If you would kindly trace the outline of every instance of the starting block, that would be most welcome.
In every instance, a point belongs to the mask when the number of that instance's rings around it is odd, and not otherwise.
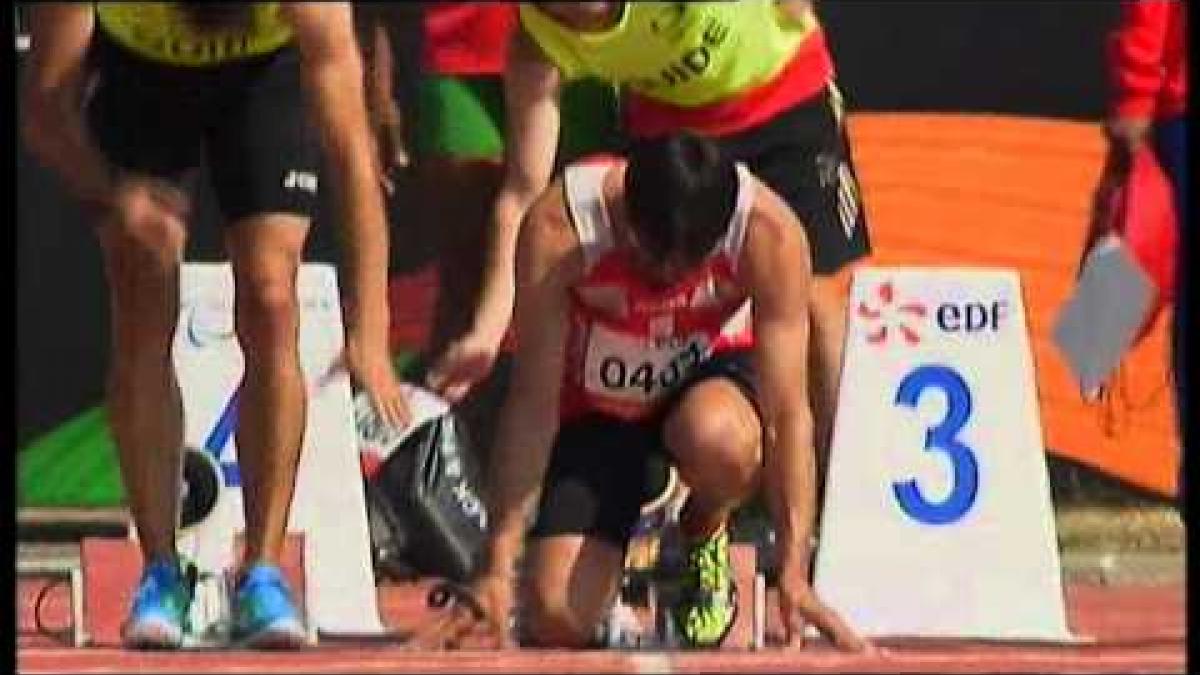
[[[117,647],[122,645],[122,625],[126,618],[142,570],[142,557],[138,542],[132,539],[87,537],[81,543],[82,588],[82,610],[75,613],[75,620],[83,623],[83,633],[91,646]],[[203,646],[219,635],[229,618],[230,585],[221,573],[200,576],[192,609],[194,631],[202,638],[195,641],[195,646]],[[284,545],[282,570],[305,617],[305,571],[303,535],[288,533]],[[236,539],[236,560],[240,560],[243,547],[241,534]]]
[[[83,617],[83,577],[81,567],[78,561],[42,561],[19,559],[18,564],[18,577],[29,578],[49,578],[55,580],[67,580],[70,592],[71,632],[72,646],[77,647],[87,646],[88,638]],[[41,622],[37,618],[40,602],[34,606],[35,620]]]
[[[736,619],[723,645],[727,649],[745,650],[754,649],[756,644],[754,629],[759,622],[755,613],[761,604],[756,597],[758,591],[757,552],[753,544],[731,544],[730,549],[731,560],[734,572],[734,580],[738,590]]]

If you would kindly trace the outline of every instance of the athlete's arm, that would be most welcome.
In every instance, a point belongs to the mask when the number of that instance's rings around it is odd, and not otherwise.
[[[430,372],[428,379],[429,385],[451,401],[460,400],[477,381],[488,375],[512,317],[514,290],[514,259],[521,222],[529,206],[549,181],[552,173],[560,126],[559,93],[560,74],[523,30],[516,30],[511,44],[504,79],[507,122],[504,177],[492,207],[490,238],[479,300],[469,331],[451,343]]]
[[[85,122],[83,100],[89,74],[85,58],[94,28],[94,8],[90,2],[34,3],[28,7],[31,48],[27,55],[21,99],[21,128],[23,138],[35,156],[62,177],[73,194],[87,204],[108,205],[114,194],[116,171],[106,160],[92,139]]]
[[[490,635],[493,647],[513,646],[509,624],[516,587],[516,564],[523,546],[528,517],[538,498],[558,425],[559,395],[564,366],[569,287],[578,276],[582,265],[578,243],[567,221],[559,182],[547,189],[528,211],[518,242],[516,273],[516,323],[520,336],[511,382],[501,413],[488,468],[486,497],[490,521],[483,568],[471,584],[474,611],[459,607],[416,631],[409,642],[413,649],[429,649],[464,644],[463,639],[483,629],[483,636]]]
[[[350,3],[297,2],[280,4],[282,16],[292,25],[296,45],[301,55],[303,79],[334,183],[343,231],[342,241],[348,268],[347,355],[363,387],[367,390],[381,415],[396,427],[407,423],[407,412],[388,357],[389,308],[387,303],[388,233],[381,189],[376,180],[363,86],[363,66],[356,43]]]
[[[810,584],[811,536],[815,517],[816,471],[812,418],[807,388],[811,270],[809,249],[802,227],[788,206],[770,189],[759,181],[740,263],[741,275],[753,300],[753,327],[761,409],[763,415],[764,491],[778,536],[780,605],[788,646],[802,645],[804,620],[813,623],[839,647],[849,651],[864,651],[872,648],[831,609],[818,599]]]
[[[520,552],[528,516],[534,508],[558,426],[559,398],[565,362],[569,288],[581,272],[582,260],[577,239],[567,220],[560,181],[550,186],[530,209],[520,235],[516,271],[516,326],[519,337],[511,384],[501,412],[496,443],[492,450],[489,474],[489,512],[491,519],[488,574],[510,579]]]
[[[760,401],[764,418],[764,486],[770,510],[775,520],[780,550],[784,557],[797,556],[807,560],[815,510],[815,462],[812,418],[807,389],[807,355],[809,339],[808,305],[811,277],[808,246],[800,224],[777,196],[760,182],[756,187],[756,203],[751,213],[739,272],[749,288],[753,302],[753,323],[756,365],[760,379]]]
[[[507,329],[513,309],[514,260],[519,230],[526,210],[550,181],[560,132],[559,73],[523,29],[515,31],[504,76],[507,125],[506,131],[504,177],[493,206],[490,247],[482,297],[474,321],[474,332],[498,344]]]

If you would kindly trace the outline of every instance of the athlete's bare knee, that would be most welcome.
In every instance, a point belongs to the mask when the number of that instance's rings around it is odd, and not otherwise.
[[[249,358],[251,352],[257,354],[291,348],[296,341],[299,316],[299,310],[295,286],[291,278],[248,275],[238,278],[235,296],[235,330],[240,343]]]
[[[758,450],[760,431],[757,425],[751,425],[733,411],[719,407],[683,406],[667,419],[664,429],[664,440],[676,461],[681,477],[693,490],[715,497],[738,497],[751,489],[758,477]]]

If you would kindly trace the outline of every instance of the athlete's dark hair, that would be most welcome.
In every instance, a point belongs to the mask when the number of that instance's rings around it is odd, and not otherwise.
[[[628,211],[639,245],[653,260],[661,262],[672,260],[690,266],[698,263],[711,252],[727,230],[738,193],[738,180],[734,164],[712,141],[687,132],[631,141],[627,153],[628,162],[624,182]]]
[[[177,4],[187,20],[195,29],[203,31],[214,31],[232,29],[248,28],[252,20],[254,4],[241,2],[198,2],[184,1]]]

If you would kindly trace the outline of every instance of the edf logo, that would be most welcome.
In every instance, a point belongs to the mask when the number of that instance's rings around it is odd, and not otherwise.
[[[944,303],[938,306],[935,315],[937,325],[943,332],[971,334],[987,331],[995,332],[999,330],[1000,322],[1008,313],[1008,303],[1004,300],[996,300],[989,304],[982,302]]]
[[[1002,321],[1010,314],[1007,300],[996,300],[989,303],[978,301],[942,302],[930,313],[925,302],[899,299],[894,283],[890,280],[877,285],[872,301],[860,301],[856,309],[858,317],[868,322],[866,341],[873,345],[884,345],[897,337],[902,343],[914,346],[922,342],[921,331],[932,327],[926,323],[931,313],[934,324],[940,332],[966,336],[999,331]]]
[[[857,308],[857,314],[861,318],[871,322],[872,328],[866,338],[869,344],[883,344],[891,334],[899,334],[907,344],[914,345],[920,343],[920,335],[916,328],[927,315],[927,309],[923,302],[898,302],[892,281],[886,281],[876,288],[878,305],[872,306],[865,302],[860,302]]]

